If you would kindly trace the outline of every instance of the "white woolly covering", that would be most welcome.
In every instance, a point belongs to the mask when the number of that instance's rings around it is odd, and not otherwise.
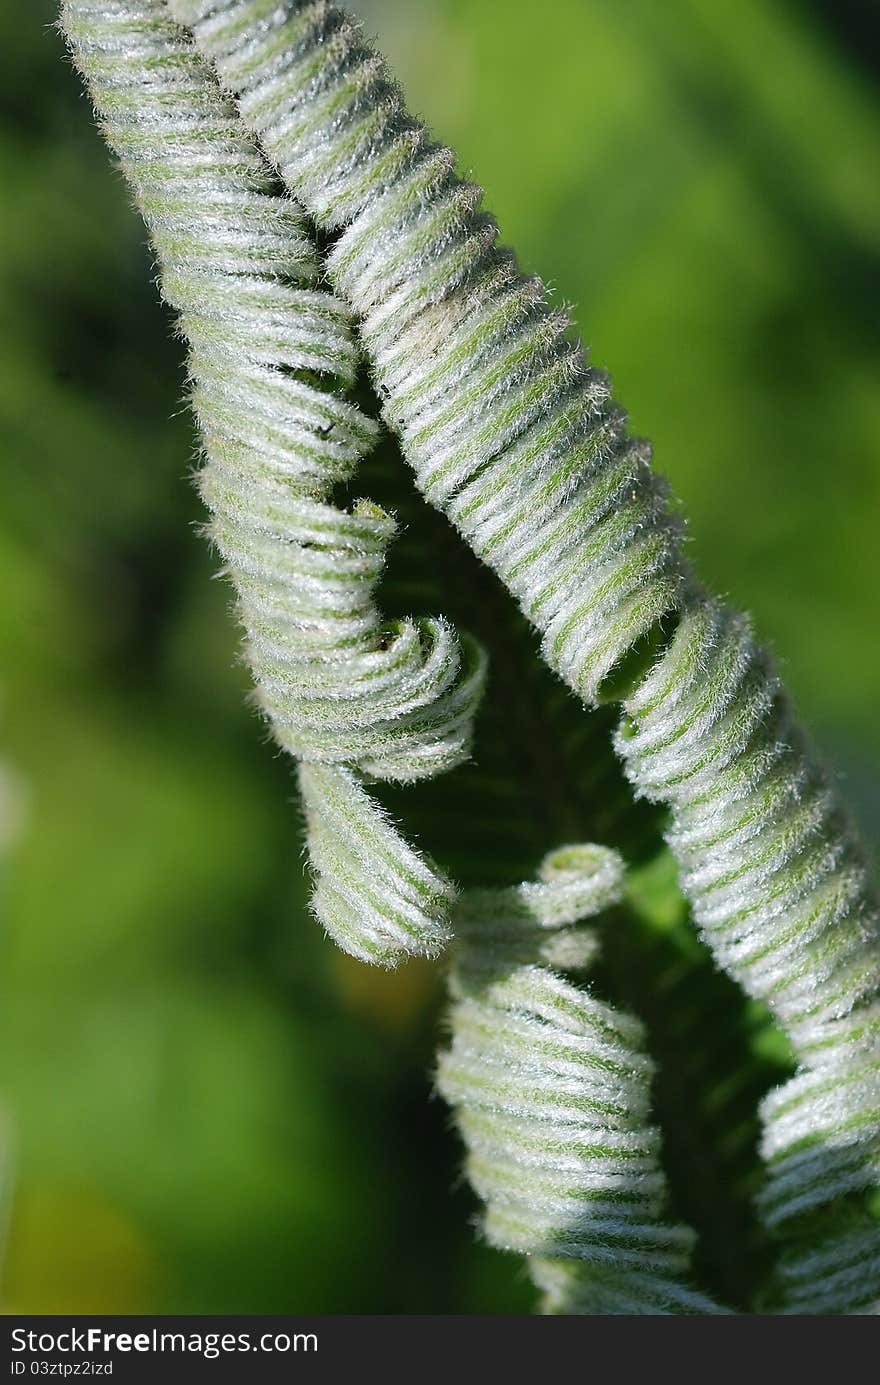
[[[150,230],[159,260],[163,295],[178,312],[188,347],[192,395],[207,454],[199,485],[211,512],[210,531],[234,584],[259,700],[279,744],[300,759],[311,856],[319,878],[313,904],[319,920],[342,947],[360,957],[388,963],[409,952],[435,952],[448,937],[447,916],[453,893],[448,882],[406,843],[360,784],[360,775],[409,782],[455,765],[468,754],[472,720],[483,682],[483,656],[441,619],[385,623],[372,598],[395,527],[392,518],[367,500],[342,511],[329,499],[334,485],[351,477],[378,429],[345,395],[357,371],[358,355],[346,307],[321,285],[317,255],[300,209],[275,191],[271,172],[186,34],[174,24],[161,0],[66,0],[63,28]]]
[[[648,676],[631,675],[618,747],[636,791],[671,806],[670,843],[682,866],[682,883],[704,935],[721,965],[776,1014],[804,1066],[801,1127],[819,1132],[811,1155],[768,1160],[767,1218],[795,1238],[795,1211],[876,1185],[879,961],[876,903],[836,795],[814,763],[765,656],[755,647],[745,622],[707,599],[688,575],[645,444],[629,440],[606,382],[568,337],[566,317],[548,308],[540,281],[521,278],[511,255],[496,249],[496,226],[480,208],[480,190],[456,178],[453,159],[409,114],[381,58],[363,44],[356,22],[323,0],[168,0],[175,13],[190,26],[286,181],[322,225],[340,233],[328,261],[333,283],[355,308],[384,410],[427,497],[445,511],[480,556],[503,578],[541,634],[546,659],[585,701],[601,696],[603,681],[645,635],[663,640],[663,619],[680,610],[680,629]],[[785,1260],[784,1277],[793,1310],[809,1300],[802,1265],[824,1284],[821,1311],[854,1311],[853,1300],[877,1301],[876,1221],[857,1206],[848,1207],[862,1229]],[[841,1075],[833,1109],[809,1085],[813,1072]],[[850,1271],[863,1236],[872,1247],[862,1283]],[[776,1149],[775,1094],[766,1105],[767,1150]]]
[[[879,1225],[861,1200],[880,1183],[880,943],[877,907],[860,853],[829,782],[816,766],[767,657],[755,646],[746,621],[709,600],[689,607],[665,655],[625,703],[625,718],[616,743],[637,790],[673,809],[667,838],[681,865],[681,881],[706,940],[722,966],[773,1012],[791,1040],[802,1069],[761,1104],[767,1180],[758,1203],[767,1224],[791,1241],[780,1266],[785,1308],[796,1313],[875,1311],[880,1306]],[[848,1230],[835,1232],[826,1205],[843,1196],[851,1205],[837,1210]],[[863,1258],[864,1274],[853,1272]]]
[[[580,923],[619,898],[623,869],[617,853],[599,847],[565,847],[544,860],[539,881],[504,890],[472,890],[461,894],[456,916],[457,941],[452,976],[451,1046],[439,1059],[438,1087],[451,1106],[467,1149],[468,1176],[486,1205],[484,1232],[494,1246],[526,1254],[534,1281],[545,1291],[544,1310],[550,1313],[714,1313],[722,1310],[687,1285],[693,1233],[665,1220],[667,1188],[659,1160],[659,1135],[650,1123],[651,1068],[638,1021],[599,1002],[550,967],[584,968],[595,954],[596,936]]]
[[[547,659],[586,700],[594,700],[603,680],[629,648],[678,603],[684,571],[664,486],[648,467],[648,445],[627,437],[624,414],[610,401],[607,381],[569,337],[566,314],[548,308],[540,281],[522,279],[510,254],[496,249],[496,224],[479,210],[480,190],[456,178],[451,151],[436,147],[407,112],[380,59],[362,45],[356,24],[332,5],[245,0],[172,0],[173,13],[189,24],[287,182],[324,227],[342,231],[327,260],[330,277],[355,308],[386,418],[399,435],[425,496],[448,514],[481,557],[503,578],[540,632]]]
[[[767,1004],[789,1035],[801,1060],[813,1066],[836,1062],[842,1051],[875,1051],[879,1026],[874,1008],[880,967],[876,904],[868,887],[865,869],[835,794],[814,763],[766,656],[753,643],[746,620],[707,600],[690,606],[665,654],[624,704],[625,718],[617,743],[632,782],[643,794],[672,806],[668,839],[681,865],[681,878],[697,921],[719,961],[751,995]]]

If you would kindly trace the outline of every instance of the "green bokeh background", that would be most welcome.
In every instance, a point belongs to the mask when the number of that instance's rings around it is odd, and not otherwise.
[[[473,1243],[471,1198],[457,1180],[457,1151],[440,1103],[429,1098],[437,986],[426,966],[380,976],[335,954],[307,917],[299,819],[290,772],[247,709],[227,594],[195,529],[202,516],[188,476],[194,449],[178,350],[156,296],[144,232],[99,139],[52,23],[52,0],[0,4],[0,322],[0,658],[0,828],[4,852],[0,930],[0,1138],[5,1236],[2,1300],[5,1312],[524,1312],[532,1297],[518,1264]],[[869,842],[880,841],[878,570],[880,505],[877,272],[880,243],[880,111],[871,90],[869,7],[774,0],[551,0],[365,0],[357,8],[396,66],[412,102],[483,184],[506,241],[562,296],[689,514],[692,555],[709,584],[753,611],[821,748],[837,767]]]

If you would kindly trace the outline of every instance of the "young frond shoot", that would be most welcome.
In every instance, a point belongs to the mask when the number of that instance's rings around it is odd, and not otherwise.
[[[671,1216],[650,1103],[651,1064],[640,1023],[568,979],[590,962],[597,940],[581,923],[616,900],[623,866],[611,849],[568,847],[546,858],[539,880],[507,889],[456,889],[443,872],[407,842],[366,786],[370,780],[411,783],[459,765],[468,755],[485,669],[482,651],[440,616],[386,621],[375,599],[395,521],[370,500],[336,503],[380,429],[354,396],[361,362],[421,492],[504,583],[539,636],[544,659],[585,705],[620,704],[615,746],[634,793],[664,807],[682,890],[716,963],[773,1016],[789,1040],[798,1072],[763,1101],[761,1216],[782,1247],[773,1307],[796,1314],[880,1311],[880,1222],[872,1205],[880,1177],[880,938],[877,902],[845,811],[811,751],[773,666],[744,619],[704,591],[682,555],[679,524],[645,443],[628,435],[626,416],[538,279],[522,277],[474,185],[458,178],[453,157],[408,112],[399,89],[350,16],[322,0],[64,0],[63,28],[154,239],[165,299],[178,311],[206,459],[200,479],[213,538],[234,585],[259,700],[279,744],[297,758],[316,888],[312,907],[328,932],[356,957],[388,964],[409,953],[436,953],[455,932],[450,1043],[440,1059],[439,1086],[455,1110],[490,1242],[525,1254],[549,1312],[723,1312],[690,1284],[692,1234]]]

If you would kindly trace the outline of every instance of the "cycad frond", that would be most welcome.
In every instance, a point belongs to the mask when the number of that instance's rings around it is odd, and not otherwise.
[[[439,949],[459,919],[453,1037],[440,1082],[459,1110],[475,1184],[487,1199],[489,1238],[527,1253],[555,1311],[718,1311],[686,1287],[690,1237],[668,1223],[655,1133],[647,1123],[648,1064],[637,1025],[563,980],[552,969],[582,965],[593,943],[576,922],[592,907],[585,871],[516,890],[468,888],[457,907],[449,880],[406,843],[363,781],[410,784],[465,760],[483,677],[483,655],[442,618],[383,620],[374,595],[394,526],[389,510],[363,500],[338,509],[333,488],[348,483],[376,440],[377,426],[354,400],[360,338],[383,412],[424,494],[516,597],[552,668],[586,704],[622,703],[615,746],[635,793],[666,809],[683,891],[715,959],[785,1029],[800,1071],[763,1102],[765,1185],[759,1203],[767,1228],[784,1236],[780,1306],[790,1312],[875,1311],[880,1296],[877,1222],[866,1199],[878,1181],[880,1035],[878,914],[857,842],[748,623],[706,595],[682,558],[678,523],[643,442],[629,438],[624,414],[536,280],[522,278],[473,186],[455,176],[453,154],[433,143],[351,18],[320,0],[66,0],[64,25],[157,244],[165,296],[180,312],[207,457],[200,484],[212,512],[211,531],[235,585],[261,703],[279,743],[299,758],[319,919],[347,950],[373,961]],[[550,830],[534,782],[555,777],[542,755],[510,819],[532,816],[523,839]],[[300,209],[279,191],[255,139],[332,243],[322,263]],[[240,106],[240,120],[169,13],[186,25]],[[588,793],[553,788],[546,807],[577,818]],[[500,803],[512,782],[506,764],[494,790]],[[577,1122],[601,1109],[601,1125]]]
[[[838,1073],[835,1114],[820,1138],[831,1171],[843,1144],[848,1173],[819,1180],[829,1200],[877,1185],[872,1148],[877,1108],[878,1033],[873,1018],[880,988],[878,912],[859,849],[834,791],[815,762],[771,666],[742,621],[705,595],[684,563],[664,487],[649,468],[646,445],[629,439],[606,382],[567,335],[567,320],[549,308],[540,283],[522,278],[511,255],[496,248],[496,225],[480,206],[480,189],[457,178],[453,153],[436,145],[409,112],[381,57],[363,44],[358,26],[336,6],[293,0],[169,0],[176,14],[188,24],[288,184],[323,227],[337,234],[327,262],[331,281],[354,308],[384,411],[426,497],[447,515],[474,550],[501,577],[539,633],[546,660],[584,701],[621,700],[625,709],[617,744],[636,790],[666,805],[673,815],[668,840],[679,861],[683,889],[717,961],[780,1020],[805,1071],[795,1082],[821,1083],[826,1070]],[[814,1161],[798,1158],[788,1168],[811,1207]],[[776,1142],[773,1101],[766,1108],[768,1151]],[[869,1242],[877,1226],[869,1213],[857,1211]],[[769,1157],[770,1204],[778,1171]],[[829,1264],[849,1253],[835,1242]]]

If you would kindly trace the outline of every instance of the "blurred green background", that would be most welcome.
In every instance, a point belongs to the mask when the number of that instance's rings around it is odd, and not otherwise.
[[[429,968],[379,976],[335,954],[306,915],[301,843],[291,773],[248,712],[227,595],[201,537],[179,351],[157,299],[144,232],[99,139],[52,24],[52,0],[1,4],[0,423],[0,845],[4,853],[0,931],[0,1137],[5,1235],[2,1300],[5,1312],[517,1312],[533,1297],[517,1263],[475,1245],[446,1114],[428,1092],[438,994]],[[356,6],[396,67],[414,104],[484,185],[505,237],[564,299],[689,513],[692,555],[709,584],[752,610],[873,845],[880,841],[878,569],[880,506],[877,269],[880,240],[880,111],[872,91],[870,6],[801,0],[552,0],[367,0]]]

